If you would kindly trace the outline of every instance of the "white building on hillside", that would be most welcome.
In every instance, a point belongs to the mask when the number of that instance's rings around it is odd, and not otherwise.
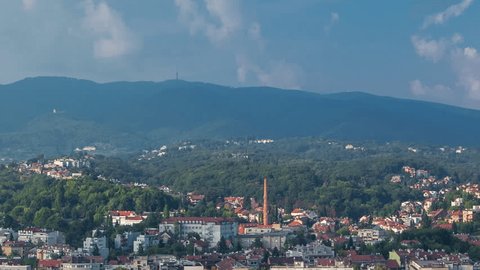
[[[32,243],[36,245],[43,244],[52,245],[61,244],[65,244],[65,239],[64,234],[58,231],[49,231],[45,229],[35,228],[29,228],[18,231],[18,241],[28,242]]]
[[[92,254],[94,251],[96,246],[100,255],[101,256],[106,259],[109,255],[109,251],[106,237],[104,236],[94,236],[99,232],[95,229],[92,233],[92,237],[88,237],[84,240],[83,245],[83,249],[88,252]]]

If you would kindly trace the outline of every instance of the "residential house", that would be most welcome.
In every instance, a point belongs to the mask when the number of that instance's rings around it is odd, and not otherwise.
[[[45,260],[43,259],[39,259],[38,262],[37,269],[40,270],[60,270],[62,265],[62,261],[59,259],[54,260],[50,259]]]
[[[26,242],[22,241],[7,241],[5,242],[4,242],[1,248],[2,250],[2,254],[5,256],[18,256],[22,257],[26,255],[28,248],[28,246]]]
[[[372,245],[382,241],[385,240],[386,236],[386,232],[382,229],[378,227],[375,227],[371,229],[359,229],[358,232],[358,237],[361,238],[364,243]]]
[[[450,212],[450,217],[448,221],[450,223],[459,223],[463,222],[463,211],[461,210],[455,210]]]
[[[118,225],[123,226],[132,226],[132,225],[140,223],[147,218],[147,216],[138,214],[133,211],[114,210],[109,212],[110,217],[112,218],[112,222],[114,226]]]
[[[36,249],[36,258],[39,260],[50,260],[60,258],[64,256],[70,256],[74,253],[74,249],[70,246],[65,244],[59,244],[57,245],[44,245]]]
[[[473,209],[466,209],[462,211],[462,216],[463,222],[472,222],[474,218],[474,213]]]

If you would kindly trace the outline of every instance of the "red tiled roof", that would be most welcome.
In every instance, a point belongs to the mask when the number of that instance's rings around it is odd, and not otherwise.
[[[397,261],[395,260],[387,260],[386,265],[387,268],[390,269],[399,269],[400,266],[399,266]]]
[[[447,230],[451,230],[453,229],[453,225],[448,223],[444,223],[446,224],[438,224],[434,225],[435,228],[439,228]]]
[[[335,266],[335,260],[333,259],[322,258],[317,260],[317,265],[320,266]]]
[[[23,247],[27,244],[23,241],[7,241],[3,243],[3,246],[14,247]]]
[[[126,216],[124,217],[131,216],[135,215],[137,214],[133,211],[117,210],[113,210],[109,212],[111,213],[109,214],[116,216]]]
[[[127,217],[126,220],[143,220],[143,217],[141,216],[136,216],[132,217]]]
[[[218,270],[232,270],[235,265],[235,260],[231,258],[225,258],[216,265]]]
[[[123,264],[127,263],[129,260],[130,259],[126,256],[119,256],[118,255],[117,260]]]
[[[300,214],[304,212],[302,209],[298,208],[295,209],[290,213],[295,214]]]
[[[98,263],[102,263],[104,262],[104,258],[100,256],[87,256],[86,258],[92,262]]]
[[[302,222],[298,220],[295,220],[291,222],[287,225],[290,227],[298,227],[303,226]]]
[[[350,258],[353,264],[354,263],[363,263],[361,262],[371,263],[380,261],[384,261],[384,258],[380,256],[374,255],[352,255]]]

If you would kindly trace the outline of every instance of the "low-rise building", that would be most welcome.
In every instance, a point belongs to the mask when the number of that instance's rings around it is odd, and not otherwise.
[[[47,244],[48,245],[65,244],[65,237],[63,233],[58,231],[50,231],[46,229],[38,228],[29,228],[18,231],[18,241],[30,242],[35,245]]]
[[[330,247],[324,245],[319,241],[315,241],[305,245],[296,245],[293,249],[286,251],[286,257],[302,257],[306,261],[313,263],[315,259],[322,258],[334,258],[334,250]]]
[[[427,261],[417,260],[411,260],[409,264],[409,269],[412,270],[449,270],[448,266],[443,262],[439,261],[425,260]]]
[[[33,268],[29,265],[16,265],[0,264],[0,270],[30,270]]]
[[[106,259],[109,255],[109,251],[106,237],[97,235],[99,232],[98,230],[94,230],[92,233],[92,237],[88,237],[84,240],[83,245],[83,249],[91,254],[93,254],[95,250],[97,250],[100,256],[101,256]]]
[[[7,241],[5,242],[4,242],[1,248],[2,250],[2,254],[5,256],[18,256],[23,257],[27,252],[27,243],[22,241]]]
[[[215,247],[222,237],[227,240],[236,238],[238,231],[238,223],[232,219],[205,217],[172,217],[164,220],[159,226],[159,232],[161,233],[165,231],[172,233],[178,233],[180,237],[187,237],[189,233],[197,233],[204,241],[208,242],[210,247]]]
[[[382,241],[385,240],[386,234],[386,233],[383,229],[376,227],[375,228],[369,229],[359,229],[358,232],[358,237],[361,238],[364,243],[372,245]]]

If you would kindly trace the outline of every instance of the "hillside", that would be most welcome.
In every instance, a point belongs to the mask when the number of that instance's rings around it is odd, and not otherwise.
[[[0,157],[28,157],[39,153],[54,154],[70,153],[75,147],[94,144],[108,153],[127,151],[156,146],[174,141],[207,138],[219,139],[241,137],[259,137],[280,138],[314,136],[346,140],[396,141],[418,143],[479,146],[480,132],[480,111],[466,109],[432,103],[383,97],[356,92],[323,95],[306,92],[259,87],[233,88],[209,84],[180,81],[150,82],[118,82],[101,84],[90,81],[56,77],[38,77],[0,86]]]

